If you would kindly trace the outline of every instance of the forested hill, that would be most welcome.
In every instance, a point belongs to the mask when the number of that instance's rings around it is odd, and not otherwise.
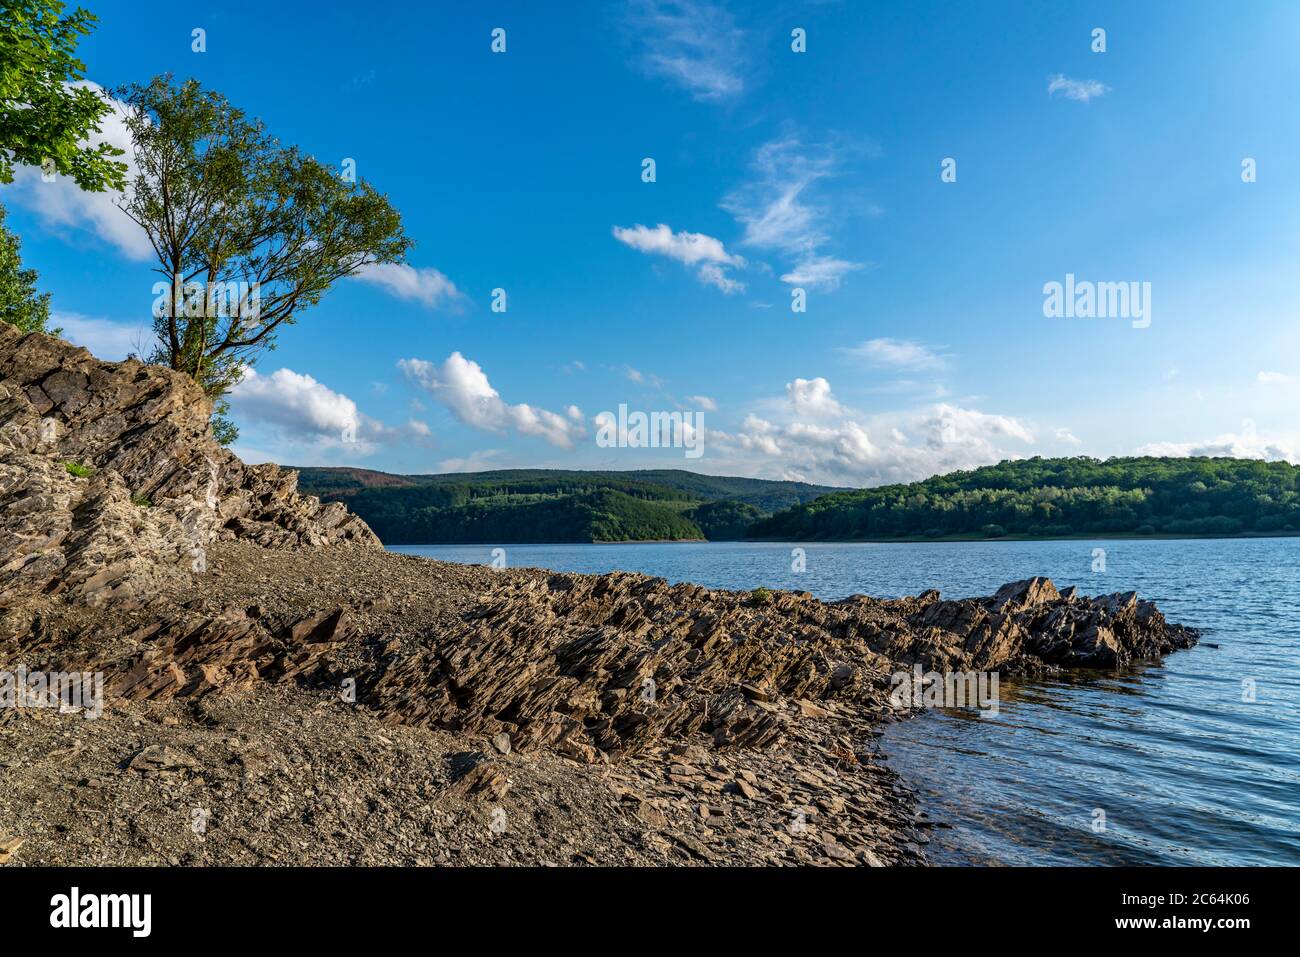
[[[830,540],[1022,535],[1055,537],[1120,533],[1180,535],[1225,535],[1300,531],[1300,468],[1287,463],[1225,458],[1170,458],[1138,457],[1101,460],[1085,457],[1046,459],[1038,457],[934,477],[924,481],[830,494],[754,523],[748,537],[787,540]]]
[[[340,501],[365,520],[386,544],[581,542],[649,540],[732,540],[743,538],[753,522],[838,489],[801,483],[703,475],[680,470],[602,471],[514,470],[426,475],[395,475],[363,469],[300,467],[300,490],[328,501]]]

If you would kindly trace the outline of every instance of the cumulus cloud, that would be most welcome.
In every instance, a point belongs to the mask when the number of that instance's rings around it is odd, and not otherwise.
[[[744,284],[731,278],[725,271],[725,267],[744,268],[746,263],[743,257],[728,253],[720,240],[705,234],[682,231],[674,232],[667,224],[660,224],[653,228],[638,224],[632,227],[613,226],[612,233],[615,239],[642,253],[663,256],[680,262],[688,267],[695,267],[697,277],[701,281],[715,286],[728,294],[744,290]]]
[[[1060,93],[1068,99],[1086,103],[1093,98],[1102,96],[1110,89],[1098,80],[1077,80],[1069,78],[1060,73],[1050,77],[1047,90],[1050,97]]]
[[[331,449],[361,456],[372,454],[381,446],[410,442],[428,445],[433,435],[427,424],[413,420],[400,427],[389,426],[360,412],[355,402],[345,394],[333,390],[309,375],[284,368],[263,376],[250,367],[230,392],[229,397],[237,424],[265,427],[290,448],[299,452],[309,449],[319,452]]]
[[[71,177],[57,175],[52,182],[44,182],[39,167],[17,166],[13,184],[0,188],[0,195],[34,212],[46,227],[55,231],[89,232],[115,248],[128,259],[142,261],[153,257],[153,251],[145,232],[117,206],[123,195],[120,191],[87,192],[80,189]],[[126,164],[128,182],[137,174],[132,148],[132,142],[125,120],[127,114],[126,105],[104,94],[112,109],[100,121],[100,131],[91,133],[84,144],[94,146],[106,142],[125,151],[116,161]],[[103,93],[103,88],[91,81],[80,81],[69,85],[87,88]]]
[[[1186,442],[1159,442],[1146,444],[1138,448],[1136,454],[1141,455],[1183,457],[1196,456],[1229,457],[1300,463],[1300,447],[1294,437],[1260,435],[1253,420],[1247,419],[1242,422],[1240,431],[1225,433],[1210,439]]]
[[[752,163],[755,179],[730,194],[720,204],[745,228],[741,244],[778,251],[792,258],[795,264],[780,277],[787,283],[829,289],[836,288],[844,276],[863,265],[822,253],[820,249],[830,241],[829,216],[827,206],[812,199],[817,184],[838,174],[842,163],[839,151],[831,145],[807,146],[792,136],[769,141],[758,148]]]
[[[798,379],[788,384],[783,404],[768,404],[763,414],[750,413],[735,432],[708,431],[706,438],[713,466],[773,477],[857,486],[913,481],[953,470],[973,468],[1021,456],[1035,439],[1033,431],[1018,419],[945,403],[889,414],[863,416],[838,402],[825,378]]]
[[[491,385],[486,375],[477,363],[454,351],[440,366],[419,358],[399,359],[398,366],[407,378],[449,409],[458,421],[477,429],[499,433],[513,431],[523,435],[539,437],[553,445],[569,448],[585,433],[581,411],[575,406],[569,406],[565,415],[523,404],[508,405]]]
[[[705,395],[693,395],[685,397],[688,402],[706,411],[716,412],[718,408],[716,401],[710,397]]]
[[[938,369],[945,365],[944,358],[923,344],[912,341],[889,338],[877,338],[862,342],[858,345],[845,350],[849,355],[875,366],[904,370],[917,370]]]
[[[628,23],[644,47],[639,64],[648,75],[666,80],[685,89],[697,100],[717,102],[734,98],[744,91],[745,35],[722,4],[705,0],[631,0],[628,6]]]
[[[418,302],[430,308],[435,308],[446,303],[452,303],[462,299],[463,295],[449,278],[436,268],[428,267],[417,268],[405,263],[373,263],[363,266],[351,278],[378,286],[399,299]]]
[[[787,398],[796,415],[807,418],[824,418],[830,416],[842,416],[846,414],[844,407],[833,397],[829,381],[822,376],[810,380],[798,378],[787,384]]]

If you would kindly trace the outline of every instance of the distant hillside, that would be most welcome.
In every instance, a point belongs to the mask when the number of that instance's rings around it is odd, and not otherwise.
[[[1110,534],[1223,535],[1300,532],[1300,468],[1287,463],[1225,458],[1115,458],[1101,460],[1085,457],[1046,459],[1036,457],[935,477],[924,481],[830,494],[756,522],[749,530],[749,537],[788,540],[824,540],[965,537],[997,538],[1006,535],[1050,536]]]
[[[647,540],[733,540],[742,538],[751,525],[777,511],[804,503],[838,489],[801,483],[702,475],[681,470],[599,471],[553,470],[514,470],[426,475],[395,475],[363,469],[300,467],[300,490],[328,501],[342,501],[389,544],[576,542],[601,542]]]

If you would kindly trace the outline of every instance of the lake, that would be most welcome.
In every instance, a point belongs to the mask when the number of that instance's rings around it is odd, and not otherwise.
[[[803,546],[807,570],[793,572],[792,543],[655,543],[503,546],[507,564],[588,573],[625,569],[713,587],[800,589],[833,600],[856,592],[890,598],[938,587],[947,598],[989,594],[1006,582],[1043,574],[1090,595],[1133,590],[1156,602],[1170,620],[1202,629],[1202,644],[1164,660],[1118,673],[1073,673],[1063,680],[1002,684],[999,715],[988,719],[967,711],[932,711],[892,726],[881,741],[892,766],[915,788],[931,817],[952,827],[932,829],[928,856],[938,864],[1297,865],[1300,861],[1300,538],[1254,539],[812,544]],[[405,546],[393,550],[467,564],[491,562],[490,546]]]

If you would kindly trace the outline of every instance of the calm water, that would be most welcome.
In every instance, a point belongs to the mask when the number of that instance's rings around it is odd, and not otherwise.
[[[1078,675],[1064,681],[1002,684],[1000,716],[991,719],[960,711],[933,711],[891,727],[883,741],[891,762],[916,787],[929,814],[952,828],[933,830],[929,854],[936,863],[1111,864],[1300,864],[1300,538],[1242,540],[1099,541],[807,545],[805,573],[791,572],[791,545],[745,543],[507,546],[507,564],[580,572],[637,571],[717,587],[744,589],[762,586],[808,590],[827,600],[858,593],[890,597],[938,587],[947,598],[987,594],[1002,583],[1041,574],[1090,594],[1132,590],[1157,602],[1170,620],[1202,628],[1202,644],[1159,663],[1120,673]],[[424,546],[397,550],[453,561],[487,564],[492,556],[488,546]],[[1105,572],[1092,570],[1095,548],[1105,549]],[[1254,679],[1255,702],[1243,701],[1243,681]],[[1094,831],[1095,810],[1105,811],[1105,831]]]

